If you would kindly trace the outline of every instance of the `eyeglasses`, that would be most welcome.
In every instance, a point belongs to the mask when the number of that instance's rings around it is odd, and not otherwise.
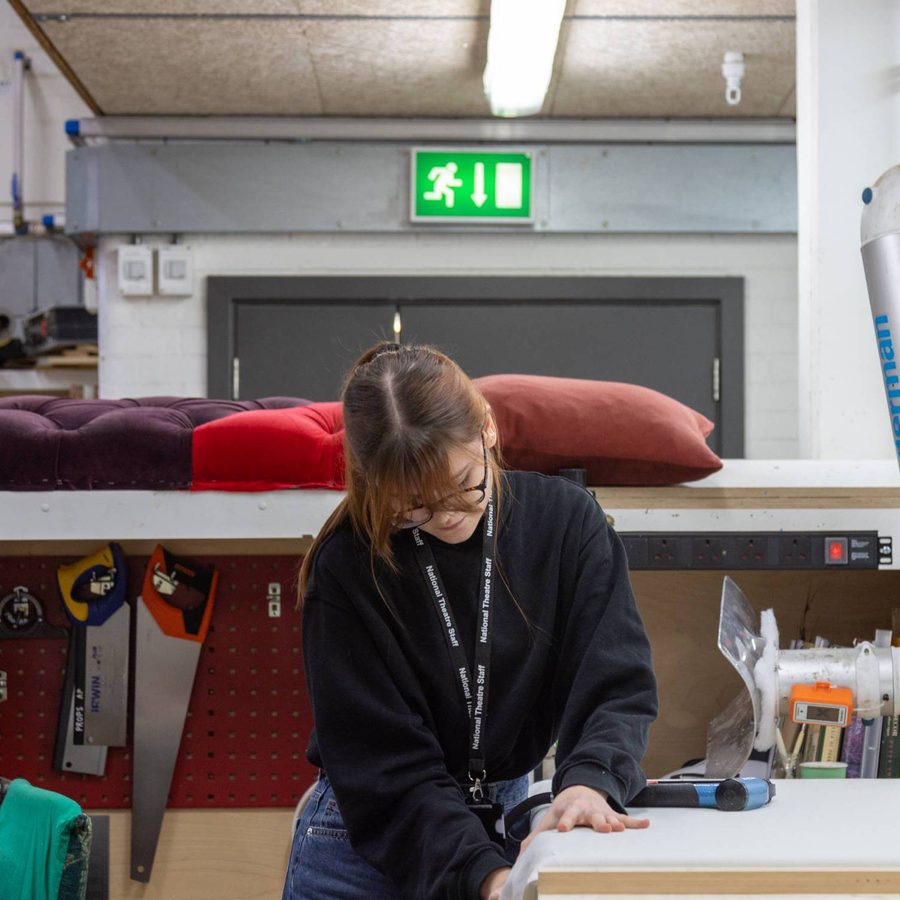
[[[420,527],[432,519],[435,509],[453,508],[457,504],[462,507],[479,505],[485,498],[488,479],[488,469],[486,447],[482,433],[482,441],[484,472],[481,482],[477,485],[447,496],[428,506],[422,506],[405,510],[391,523],[393,527],[400,530]]]

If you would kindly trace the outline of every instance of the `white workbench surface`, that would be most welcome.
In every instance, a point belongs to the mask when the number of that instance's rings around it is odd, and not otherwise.
[[[258,493],[167,491],[0,491],[5,514],[0,524],[0,541],[137,540],[149,537],[161,540],[190,539],[194,540],[297,539],[315,534],[344,495],[333,490],[288,490]],[[737,490],[864,490],[875,493],[900,489],[900,471],[895,460],[828,461],[824,460],[726,460],[722,470],[702,480],[670,489],[624,489],[631,497],[629,509],[617,509],[617,496],[623,489],[597,488],[597,494],[607,512],[615,515],[618,531],[684,530],[877,530],[893,535],[897,521],[896,503],[877,504],[888,508],[874,510],[870,501],[857,511],[842,501],[840,510],[818,509],[767,511],[768,497],[760,497],[761,511],[743,503],[741,509],[678,509],[676,501],[658,509],[661,500],[671,493],[687,501]],[[649,490],[653,500],[638,499]]]
[[[786,884],[790,869],[825,869],[836,886],[839,873],[849,869],[888,870],[894,882],[900,882],[900,780],[777,780],[775,797],[769,805],[756,810],[734,812],[700,809],[629,809],[630,813],[650,818],[650,828],[602,835],[581,827],[568,833],[550,832],[539,835],[515,864],[501,900],[519,900],[563,896],[567,898],[616,894],[611,871],[691,870],[709,873],[724,869],[739,870],[743,896],[766,892],[771,900],[773,890],[758,890],[765,876],[785,877],[784,895],[798,893]],[[595,886],[587,893],[538,892],[538,872],[544,870],[593,870]],[[810,889],[809,894],[833,893],[833,886]],[[676,890],[678,873],[672,873],[672,893],[686,893]],[[891,896],[883,890],[875,895],[871,885],[866,896]],[[839,897],[855,896],[855,892],[841,890]]]

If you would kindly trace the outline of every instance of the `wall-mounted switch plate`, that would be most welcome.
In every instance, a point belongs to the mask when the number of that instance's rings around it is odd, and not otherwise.
[[[160,295],[177,296],[190,296],[193,292],[193,278],[192,255],[189,248],[181,245],[172,245],[159,248],[157,255],[158,264],[157,273],[158,290]]]
[[[118,279],[120,294],[128,296],[149,296],[153,294],[153,267],[152,252],[151,248],[143,245],[129,245],[118,248]]]

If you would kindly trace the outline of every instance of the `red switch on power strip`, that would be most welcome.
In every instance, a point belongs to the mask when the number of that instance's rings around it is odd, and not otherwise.
[[[848,539],[845,537],[825,537],[825,561],[826,565],[846,565],[848,562]]]

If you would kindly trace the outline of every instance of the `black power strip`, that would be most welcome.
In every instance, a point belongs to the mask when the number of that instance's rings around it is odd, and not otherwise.
[[[892,541],[890,537],[881,537],[875,532],[779,532],[637,533],[623,532],[619,535],[623,542],[631,569],[756,570],[875,569],[892,563]]]

